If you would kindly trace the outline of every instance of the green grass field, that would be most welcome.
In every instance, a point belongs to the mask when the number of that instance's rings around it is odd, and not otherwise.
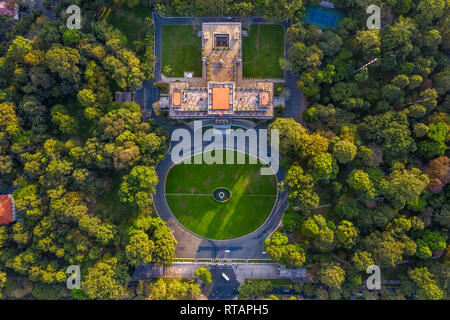
[[[201,40],[194,31],[193,26],[189,25],[169,25],[163,27],[162,34],[162,54],[161,69],[163,74],[169,77],[183,77],[185,71],[193,71],[195,77],[202,77],[202,71]],[[164,72],[164,67],[168,65],[172,68],[170,73]]]
[[[279,65],[279,58],[284,56],[284,34],[282,26],[278,25],[252,25],[248,32],[248,36],[243,38],[243,76],[250,78],[284,78],[284,73]]]
[[[178,164],[171,169],[166,180],[166,197],[170,208],[180,223],[196,234],[207,238],[220,240],[236,238],[251,233],[261,226],[270,214],[276,200],[277,186],[275,176],[260,176],[261,164],[249,164],[249,156],[246,154],[246,164],[239,165],[219,164]],[[229,201],[225,203],[219,203],[212,198],[212,191],[220,187],[225,187],[231,190],[232,195]]]

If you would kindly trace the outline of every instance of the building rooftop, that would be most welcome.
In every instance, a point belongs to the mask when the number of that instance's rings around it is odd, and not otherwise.
[[[273,117],[274,111],[273,107],[274,89],[273,82],[262,79],[242,79],[241,42],[242,24],[234,22],[226,23],[202,23],[202,42],[203,62],[202,77],[189,77],[185,76],[183,80],[175,79],[169,82],[169,117],[177,119],[231,117],[269,119]]]
[[[215,110],[229,110],[230,108],[230,88],[226,87],[213,87],[212,90],[212,109]]]

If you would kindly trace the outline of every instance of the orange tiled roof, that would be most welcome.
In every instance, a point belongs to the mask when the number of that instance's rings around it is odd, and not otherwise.
[[[173,94],[173,105],[176,106],[181,106],[181,92],[179,91],[175,91]]]
[[[216,87],[212,88],[212,109],[215,110],[226,110],[230,109],[230,88],[226,87]]]
[[[261,104],[262,106],[266,106],[269,105],[270,99],[270,92],[268,91],[263,91],[261,94]]]
[[[12,198],[11,198],[7,195],[0,195],[0,224],[8,224],[13,222],[13,203]]]

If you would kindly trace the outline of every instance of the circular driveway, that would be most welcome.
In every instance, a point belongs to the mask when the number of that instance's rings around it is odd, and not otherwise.
[[[227,240],[212,240],[201,237],[193,233],[180,224],[173,214],[168,205],[165,194],[165,185],[167,174],[170,169],[174,164],[171,158],[171,152],[174,145],[172,142],[170,148],[162,161],[157,164],[156,169],[158,177],[158,182],[153,199],[154,206],[157,213],[167,224],[171,229],[174,236],[178,243],[176,249],[176,256],[179,258],[218,258],[241,259],[266,259],[267,257],[264,251],[264,240],[274,232],[281,222],[282,215],[288,204],[286,192],[278,192],[277,198],[273,209],[269,216],[262,226],[255,231],[249,234],[239,238]],[[284,171],[281,167],[276,176],[278,181],[282,181],[284,177]],[[171,131],[180,128],[188,129],[193,134],[193,130],[188,126],[172,126]],[[202,151],[211,142],[201,142]],[[191,145],[191,154],[201,146]],[[251,127],[247,124],[241,124],[242,126]],[[239,126],[241,123],[232,123]]]

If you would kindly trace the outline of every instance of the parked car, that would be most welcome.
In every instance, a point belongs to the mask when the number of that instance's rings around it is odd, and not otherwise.
[[[229,281],[230,280],[228,276],[224,273],[222,273],[222,277],[227,281]]]

